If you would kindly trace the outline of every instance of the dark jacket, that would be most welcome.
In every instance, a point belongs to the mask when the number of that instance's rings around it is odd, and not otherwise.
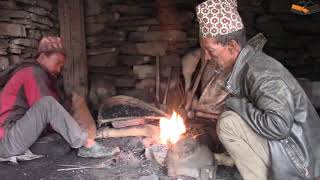
[[[320,120],[318,115],[302,88],[288,70],[282,66],[279,62],[262,52],[255,52],[250,46],[246,46],[240,53],[233,70],[229,78],[226,83],[226,88],[233,96],[228,99],[226,103],[227,107],[239,114],[255,132],[268,139],[271,159],[271,173],[272,179],[283,180],[314,179],[314,177],[320,176]]]
[[[26,113],[29,108],[43,96],[50,96],[54,97],[58,100],[58,97],[55,85],[55,81],[56,79],[52,76],[43,68],[38,64],[33,64],[18,70],[8,81],[5,86],[2,90],[0,94],[0,139],[3,138],[5,130],[9,124],[18,120]]]

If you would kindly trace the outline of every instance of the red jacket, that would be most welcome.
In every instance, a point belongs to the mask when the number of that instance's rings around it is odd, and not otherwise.
[[[52,96],[57,99],[57,93],[56,89],[54,85],[55,81],[55,78],[44,70],[40,65],[37,64],[25,67],[15,73],[10,79],[2,90],[0,96],[0,139],[4,138],[5,129],[5,125],[12,122],[19,120],[28,110],[32,105],[38,101],[41,97],[46,96]]]

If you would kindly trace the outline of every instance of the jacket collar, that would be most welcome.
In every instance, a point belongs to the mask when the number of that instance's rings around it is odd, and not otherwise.
[[[228,91],[232,94],[238,96],[240,95],[240,83],[241,75],[244,69],[245,64],[251,59],[251,57],[254,53],[254,51],[252,47],[248,45],[241,50],[241,51],[238,57],[231,73],[229,77],[226,81],[225,86],[227,90]]]

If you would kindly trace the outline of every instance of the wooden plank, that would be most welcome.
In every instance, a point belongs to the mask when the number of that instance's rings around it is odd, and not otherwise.
[[[86,96],[88,92],[87,68],[86,49],[85,33],[84,22],[84,15],[83,0],[58,0],[58,6],[60,26],[60,32],[66,51],[68,57],[65,66],[63,73],[66,93],[70,93],[76,90],[81,96]]]

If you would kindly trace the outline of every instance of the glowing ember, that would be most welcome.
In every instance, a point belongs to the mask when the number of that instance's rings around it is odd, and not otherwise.
[[[181,135],[186,132],[186,128],[184,124],[183,120],[179,114],[178,114],[174,111],[170,119],[165,118],[161,118],[160,121],[160,137],[161,143],[165,144],[170,143],[174,144],[175,143],[179,140],[180,136]]]

